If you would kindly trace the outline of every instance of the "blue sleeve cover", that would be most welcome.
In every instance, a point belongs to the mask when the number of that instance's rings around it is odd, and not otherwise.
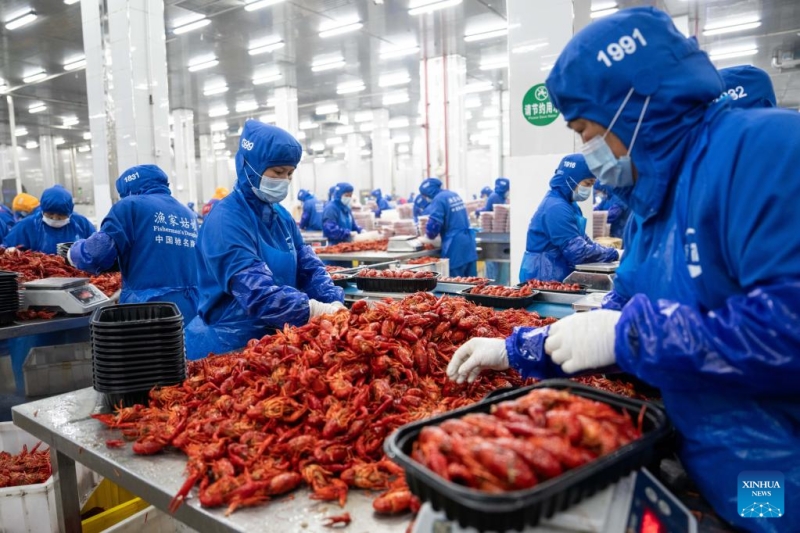
[[[430,239],[435,239],[441,232],[445,217],[446,212],[449,208],[442,199],[442,195],[438,195],[425,210],[424,214],[428,215],[429,217],[425,230],[426,232],[426,236]]]
[[[340,227],[333,219],[326,219],[323,224],[323,232],[325,237],[331,239],[338,241],[346,241],[350,239],[350,230]]]
[[[311,217],[312,211],[315,207],[313,205],[309,206],[308,202],[303,202],[303,208],[301,218],[299,224],[299,229],[305,230],[308,226]]]
[[[20,247],[26,249],[30,249],[32,246],[31,233],[33,229],[33,220],[23,219],[12,227],[3,241],[3,246],[7,248],[10,247]]]
[[[607,223],[612,224],[623,214],[624,210],[623,207],[618,204],[619,203],[614,203],[609,207],[607,217]]]
[[[617,260],[618,256],[618,252],[614,248],[606,247],[591,241],[587,237],[580,236],[571,240],[562,248],[562,252],[566,259],[573,265],[597,262],[609,262]]]
[[[231,280],[230,285],[231,294],[246,311],[249,316],[266,326],[279,329],[286,324],[299,326],[308,322],[310,312],[308,300],[308,296],[302,292],[289,286],[279,286],[274,283],[273,275],[264,262],[245,269],[234,275]]]
[[[101,231],[94,234],[87,239],[78,241],[70,248],[68,253],[73,264],[78,268],[92,273],[96,273],[107,270],[112,266],[118,255],[116,246],[114,241],[106,232]]]
[[[333,284],[331,277],[326,271],[322,261],[319,259],[310,246],[303,244],[300,248],[297,255],[298,259],[298,271],[297,276],[298,288],[303,291],[311,298],[326,303],[331,303],[335,301],[343,302],[343,289]]]
[[[654,305],[645,295],[635,295],[624,309],[616,328],[615,350],[618,364],[625,370],[655,386],[674,389],[708,387],[708,375],[713,375],[715,385],[775,395],[782,393],[797,395],[797,379],[800,374],[800,359],[797,355],[800,344],[800,323],[797,319],[800,299],[800,282],[794,280],[753,289],[748,294],[729,297],[724,307],[706,314],[693,307],[661,299]]]
[[[566,376],[559,366],[553,362],[545,352],[544,345],[549,333],[549,325],[541,328],[523,327],[515,327],[512,333],[506,340],[506,348],[510,366],[521,374],[523,378],[545,379]]]
[[[616,310],[621,310],[629,300],[614,290],[611,290],[603,299],[601,305],[601,309]]]

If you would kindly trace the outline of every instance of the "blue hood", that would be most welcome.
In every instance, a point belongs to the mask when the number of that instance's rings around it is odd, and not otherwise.
[[[510,189],[510,181],[506,178],[501,177],[496,179],[494,192],[503,197]]]
[[[765,71],[756,67],[747,65],[724,68],[719,71],[725,84],[725,93],[728,97],[732,107],[749,108],[762,108],[777,107],[777,100],[770,77]]]
[[[40,205],[42,213],[52,213],[69,216],[72,214],[74,206],[72,195],[65,188],[60,185],[56,185],[45,190],[42,194],[40,201]]]
[[[550,187],[566,200],[569,202],[573,202],[573,192],[579,183],[583,180],[589,178],[594,178],[588,167],[582,154],[572,154],[564,157],[561,161],[549,183]]]
[[[482,188],[480,192],[481,196],[487,196],[487,198],[490,194],[491,196],[492,190],[489,186],[486,186]]]
[[[375,197],[376,199],[380,199],[382,196],[382,192],[380,188],[376,189],[371,192],[371,196]]]
[[[634,187],[618,192],[637,214],[647,217],[657,212],[672,181],[676,179],[686,150],[695,140],[693,133],[702,122],[706,109],[722,92],[723,82],[707,55],[699,49],[696,41],[682,36],[666,13],[651,7],[629,8],[593,22],[573,37],[559,57],[546,82],[551,99],[567,121],[584,118],[608,127],[630,90],[634,91],[613,129],[613,133],[628,147],[646,98],[651,96],[631,157],[639,173],[639,179]],[[622,39],[635,44],[634,52],[623,56],[619,61],[614,60],[608,47]]]
[[[302,202],[304,202],[312,196],[310,192],[304,189],[301,189],[298,193],[297,199]]]
[[[434,177],[430,177],[425,179],[422,183],[419,188],[420,193],[425,196],[432,199],[441,191],[442,181]]]
[[[331,187],[330,186],[328,193],[328,201],[332,201],[333,199],[334,192],[336,188],[336,185],[335,185]]]
[[[352,185],[346,182],[342,182],[337,184],[334,188],[333,193],[333,200],[341,202],[342,196],[346,193],[351,193],[355,190]]]
[[[283,129],[253,120],[248,120],[244,125],[235,159],[238,188],[248,197],[255,197],[250,187],[259,187],[261,174],[269,168],[277,166],[297,166],[302,156],[302,147],[294,137]],[[251,168],[246,167],[245,160]]]
[[[168,177],[164,171],[155,165],[138,165],[130,168],[122,173],[116,181],[116,189],[121,198],[133,195],[148,194],[170,194]]]

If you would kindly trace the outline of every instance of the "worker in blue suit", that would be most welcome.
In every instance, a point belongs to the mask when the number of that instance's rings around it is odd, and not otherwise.
[[[343,290],[335,286],[311,247],[305,244],[291,215],[278,203],[286,198],[294,171],[301,158],[302,148],[294,137],[282,129],[249,119],[243,127],[235,160],[237,182],[233,191],[215,206],[200,229],[197,247],[198,263],[199,313],[186,330],[187,358],[200,359],[211,353],[224,353],[243,348],[249,340],[260,338],[288,325],[300,326],[316,316],[335,312],[343,307]]]
[[[301,189],[298,194],[298,199],[302,204],[302,213],[299,225],[300,229],[304,231],[322,231],[322,216],[323,206],[309,190]]]
[[[480,194],[480,199],[483,199],[488,200],[489,196],[492,194],[493,190],[490,186],[485,186],[481,189]]]
[[[323,227],[323,234],[328,240],[329,244],[333,245],[345,242],[350,242],[354,233],[361,233],[362,229],[356,223],[350,207],[354,190],[353,186],[348,183],[343,182],[335,185],[332,197],[332,201],[328,203],[324,210],[322,219]]]
[[[420,194],[415,197],[413,201],[413,212],[412,210],[414,221],[417,223],[419,216],[423,215],[430,203],[424,196]]]
[[[52,254],[57,253],[57,244],[74,241],[91,236],[96,230],[89,220],[79,214],[73,212],[74,206],[72,195],[63,186],[56,185],[45,190],[41,197],[40,212],[33,211],[33,216],[28,216],[16,223],[3,240],[3,245],[7,248],[12,247]]]
[[[375,200],[377,204],[377,208],[374,212],[376,217],[380,218],[382,211],[391,209],[391,208],[386,198],[384,197],[380,188],[377,188],[371,192],[371,195]]]
[[[594,206],[594,211],[607,211],[607,223],[611,225],[609,235],[616,238],[622,238],[624,233],[625,228],[631,215],[631,212],[627,205],[610,189],[599,183],[595,183],[595,191],[599,190],[604,196],[603,200]]]
[[[441,235],[442,245],[441,257],[449,259],[449,270],[451,276],[476,276],[477,245],[475,237],[471,230],[464,202],[459,195],[451,191],[442,189],[442,182],[438,178],[430,177],[423,181],[419,188],[420,194],[430,202],[424,213],[429,216],[425,231],[427,239],[434,239]]]
[[[741,65],[722,69],[719,72],[725,84],[725,90],[723,95],[730,99],[732,107],[753,108],[762,108],[777,107],[777,101],[772,82],[768,73],[761,69],[750,65]]]
[[[587,200],[591,195],[592,186],[595,180],[581,154],[573,154],[563,158],[550,181],[550,189],[534,214],[529,225],[525,252],[519,274],[520,281],[535,279],[546,281],[562,281],[573,272],[576,264],[618,261],[619,255],[616,249],[599,245],[590,240],[585,231],[587,222],[577,203]]]
[[[9,208],[3,204],[0,204],[0,241],[5,238],[5,237],[12,227],[15,225],[16,221],[13,211]]]
[[[494,189],[488,197],[485,206],[481,209],[476,210],[476,214],[480,214],[482,212],[494,212],[494,206],[498,204],[506,204],[508,200],[508,196],[510,189],[510,181],[506,178],[500,177],[495,180],[495,185]]]
[[[186,324],[197,315],[198,294],[197,285],[197,260],[195,250],[197,236],[197,215],[172,196],[166,173],[156,165],[139,165],[126,170],[116,181],[116,188],[121,200],[115,204],[101,224],[100,231],[85,240],[79,240],[68,251],[68,261],[78,268],[93,273],[107,271],[118,259],[122,278],[121,303],[170,302],[177,304]]]
[[[40,201],[36,197],[24,192],[16,195],[12,202],[12,210],[14,213],[15,221],[18,221],[32,214],[38,210],[40,212]]]
[[[796,388],[800,372],[800,234],[787,221],[795,218],[800,180],[790,179],[800,167],[800,116],[794,111],[775,109],[735,109],[728,98],[718,99],[725,84],[697,42],[680,34],[667,14],[653,8],[631,8],[593,22],[569,41],[546,81],[551,98],[572,129],[582,136],[587,164],[600,181],[622,195],[635,214],[637,230],[617,273],[615,288],[623,307],[572,315],[545,329],[518,328],[507,340],[480,339],[467,344],[456,353],[447,372],[457,380],[472,379],[484,368],[515,367],[528,376],[546,358],[569,374],[614,364],[660,389],[671,420],[679,432],[681,462],[715,511],[738,529],[763,532],[800,531],[800,419]],[[753,501],[737,502],[740,474],[747,476],[779,471],[784,498],[781,517],[761,518],[746,510]]]

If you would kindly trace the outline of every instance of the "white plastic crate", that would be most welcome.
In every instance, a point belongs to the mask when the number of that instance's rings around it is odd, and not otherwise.
[[[52,476],[45,483],[5,488],[0,488],[0,533],[42,533],[46,532],[59,533],[55,496],[54,480]],[[0,451],[16,454],[21,452],[24,444],[30,451],[40,440],[18,428],[11,422],[1,422],[0,427]],[[99,476],[76,462],[79,495],[83,502],[98,482]],[[48,449],[47,444],[43,443],[39,449]]]
[[[170,515],[159,510],[152,506],[149,506],[115,525],[105,530],[104,533],[196,533],[196,531],[188,526],[174,519]]]
[[[54,395],[72,391],[92,386],[92,351],[90,342],[50,346],[44,346],[33,348],[29,352],[23,365],[23,373],[26,396],[33,397]]]

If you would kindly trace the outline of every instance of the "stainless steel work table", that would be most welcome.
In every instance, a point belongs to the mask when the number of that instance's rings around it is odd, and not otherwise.
[[[51,449],[60,531],[69,533],[82,531],[78,498],[74,490],[62,490],[75,485],[75,460],[81,463],[165,512],[185,479],[186,457],[178,452],[169,452],[152,456],[136,456],[128,443],[123,449],[110,449],[105,446],[106,439],[121,438],[119,431],[110,430],[92,418],[91,414],[104,411],[101,395],[89,388],[13,407],[13,420],[16,425],[48,444]],[[352,533],[381,532],[404,532],[412,515],[388,516],[376,515],[372,509],[372,501],[377,493],[355,490],[349,492],[347,505],[342,509],[334,502],[320,502],[309,499],[309,490],[304,488],[258,507],[240,509],[226,518],[224,508],[207,509],[200,506],[196,496],[187,500],[174,515],[176,519],[201,532],[329,532],[329,528],[324,527],[325,517],[349,512],[352,519],[347,531]]]
[[[442,249],[434,249],[432,250],[424,250],[413,252],[368,251],[334,254],[318,254],[319,258],[324,261],[356,261],[360,263],[376,263],[396,260],[400,261],[427,256],[439,255]]]

